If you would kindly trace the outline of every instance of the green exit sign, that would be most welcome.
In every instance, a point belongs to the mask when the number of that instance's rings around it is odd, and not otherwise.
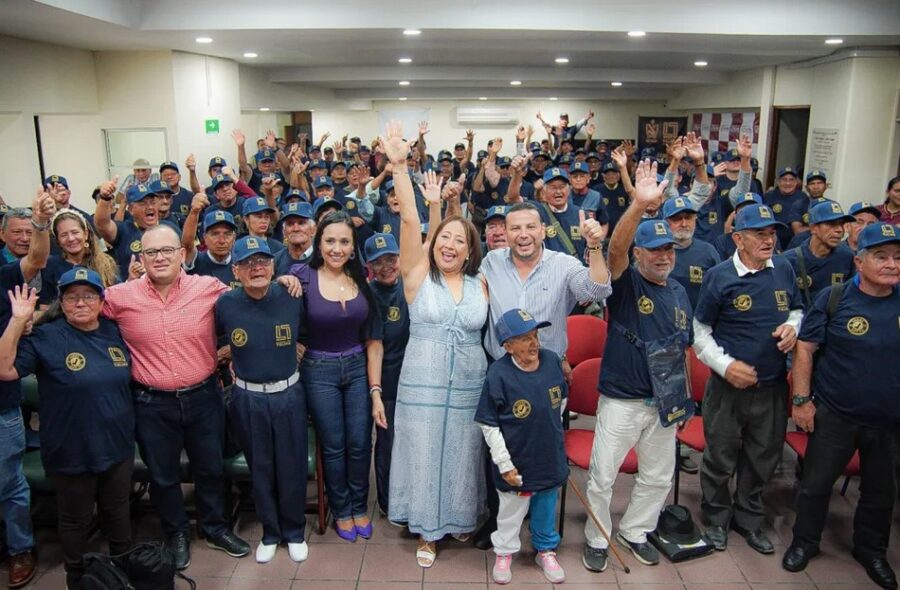
[[[217,119],[207,119],[205,122],[205,128],[206,134],[219,134],[220,130],[220,121]]]

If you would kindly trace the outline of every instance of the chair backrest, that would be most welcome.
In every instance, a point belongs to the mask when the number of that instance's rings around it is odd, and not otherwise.
[[[603,357],[607,336],[607,323],[602,319],[589,315],[575,315],[567,317],[567,328],[568,348],[566,354],[569,363],[573,368],[588,359]]]
[[[688,348],[688,354],[690,359],[691,379],[691,389],[692,397],[695,403],[702,401],[704,395],[706,384],[711,374],[710,368],[700,361],[692,348]]]
[[[598,358],[592,358],[581,363],[573,369],[567,405],[567,410],[586,415],[596,415],[599,396],[598,385],[602,359]]]

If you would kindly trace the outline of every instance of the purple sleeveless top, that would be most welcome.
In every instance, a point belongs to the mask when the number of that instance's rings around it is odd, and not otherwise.
[[[368,305],[365,297],[360,291],[355,298],[346,301],[346,310],[343,309],[339,301],[331,301],[324,298],[319,291],[319,281],[317,271],[304,264],[291,267],[291,274],[298,277],[303,286],[303,295],[306,301],[307,318],[306,323],[309,336],[308,348],[315,351],[334,352],[343,352],[365,343],[361,340],[362,326],[366,323],[368,315]]]

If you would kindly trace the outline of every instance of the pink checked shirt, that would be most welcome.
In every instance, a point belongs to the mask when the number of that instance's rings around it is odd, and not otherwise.
[[[216,370],[216,342],[214,316],[214,305],[220,294],[229,289],[215,277],[188,275],[182,270],[168,294],[168,299],[164,301],[146,276],[107,288],[102,312],[104,316],[118,323],[122,336],[132,355],[132,379],[155,389],[173,390],[199,384]]]

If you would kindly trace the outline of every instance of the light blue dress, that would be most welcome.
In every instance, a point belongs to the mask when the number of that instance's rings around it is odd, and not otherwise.
[[[481,395],[487,364],[481,341],[481,329],[486,319],[488,309],[479,278],[465,276],[462,300],[457,305],[443,279],[435,283],[429,275],[422,283],[416,298],[410,306],[410,336],[401,370],[395,414],[395,430],[390,474],[389,517],[392,521],[407,523],[409,530],[429,541],[438,540],[448,534],[474,532],[485,500],[482,433],[474,421],[474,415]]]

